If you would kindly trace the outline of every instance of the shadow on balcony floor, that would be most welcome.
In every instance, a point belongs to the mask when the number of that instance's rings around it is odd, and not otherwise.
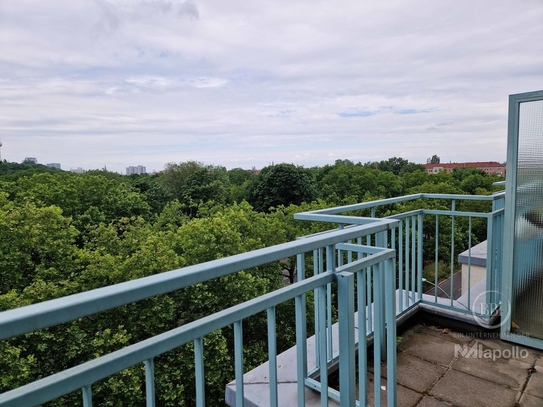
[[[449,328],[419,323],[403,333],[398,347],[397,364],[398,392],[398,407],[408,406],[431,407],[451,406],[464,407],[519,407],[543,406],[543,352],[501,341],[498,333],[488,332],[462,333]],[[368,404],[373,406],[373,382],[369,386]],[[387,392],[382,391],[383,398]],[[383,380],[382,387],[387,383]],[[386,373],[386,369],[381,370]],[[373,381],[373,377],[368,380]]]

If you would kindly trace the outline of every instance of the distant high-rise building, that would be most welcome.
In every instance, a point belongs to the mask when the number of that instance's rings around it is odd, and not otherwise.
[[[126,175],[141,174],[146,174],[146,167],[141,165],[137,165],[139,166],[132,166],[126,167]]]
[[[47,167],[61,169],[61,164],[59,163],[50,163],[46,164]]]
[[[75,169],[71,168],[70,171],[76,173],[83,173],[87,172],[83,169],[84,168],[78,167]]]
[[[24,161],[22,162],[31,162],[35,164],[37,164],[38,163],[37,158],[33,157],[25,157]]]

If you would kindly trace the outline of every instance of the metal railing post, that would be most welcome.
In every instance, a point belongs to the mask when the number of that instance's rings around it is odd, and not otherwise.
[[[378,271],[377,279],[379,279],[379,283],[380,290],[378,291],[380,312],[381,317],[384,317],[386,312],[385,307],[386,296],[385,277],[385,267],[383,263],[380,263],[377,265]],[[381,335],[381,342],[380,344],[382,352],[381,355],[381,360],[385,361],[387,356],[386,337],[386,329],[385,323],[380,323]],[[388,232],[381,232],[376,235],[376,245],[379,247],[387,248],[388,244]]]
[[[387,345],[387,403],[388,407],[396,407],[397,403],[396,374],[396,368],[397,364],[396,357],[396,310],[395,295],[391,295],[389,294],[395,292],[395,264],[394,259],[387,259],[385,265],[385,281],[386,291],[389,295],[385,296],[386,306]],[[378,381],[378,377],[373,379]]]
[[[326,362],[332,359],[333,355],[333,344],[332,327],[333,323],[332,318],[332,284],[328,284],[327,289],[327,337],[328,349]],[[327,245],[326,248],[326,272],[335,272],[336,259],[335,252],[335,245]]]
[[[297,389],[298,407],[305,407],[306,402],[305,397],[305,381],[307,377],[307,333],[306,322],[307,324],[306,315],[306,300],[305,295],[295,297],[296,328],[296,350],[297,372]]]
[[[91,385],[89,385],[82,388],[83,406],[84,407],[92,407],[92,392]]]
[[[367,356],[367,325],[366,321],[367,317],[367,310],[366,281],[366,269],[362,268],[357,274],[357,288],[358,322],[358,363],[359,373],[358,377],[359,383],[359,404],[363,406],[367,406],[367,369],[368,365]]]
[[[242,321],[238,321],[234,323],[234,331],[235,365],[236,395],[236,407],[243,407],[244,403],[244,382],[243,378],[244,374],[243,359],[243,336]]]
[[[340,393],[340,407],[355,407],[355,354],[354,331],[354,273],[341,272],[337,274],[338,280],[338,307],[339,341],[339,359]]]
[[[382,291],[381,284],[381,280],[378,274],[379,270],[377,266],[373,266],[373,280],[374,288],[373,286],[374,300],[376,303],[374,307],[374,331],[373,342],[374,356],[373,360],[374,366],[374,401],[376,407],[381,407],[381,385],[380,381],[381,375],[382,345],[382,339],[384,328],[384,315],[382,315],[382,308],[380,304],[384,299],[379,295]]]
[[[154,366],[154,359],[150,358],[145,361],[145,368],[146,390],[146,407],[155,407],[155,389]],[[196,370],[197,390],[199,389],[198,382],[198,378],[200,377],[202,381],[202,395],[203,393],[203,356],[202,359],[202,371],[198,373],[198,363],[196,363]],[[198,407],[203,407],[205,403],[197,403]],[[200,397],[197,391],[197,401]],[[197,351],[195,346],[195,356]]]
[[[270,407],[277,407],[278,403],[277,370],[277,355],[276,332],[276,311],[275,307],[267,309],[268,331],[268,343],[269,367]]]

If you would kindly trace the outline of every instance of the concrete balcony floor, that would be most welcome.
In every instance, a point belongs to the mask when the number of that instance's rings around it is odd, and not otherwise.
[[[463,333],[443,326],[427,325],[419,323],[401,334],[402,339],[398,345],[397,364],[398,392],[398,406],[439,407],[449,406],[464,407],[543,407],[543,352],[500,340],[498,333],[489,332]],[[373,377],[370,376],[368,405],[373,406]],[[382,380],[382,386],[386,386],[386,381]],[[382,391],[383,398],[387,392]],[[387,373],[383,366],[382,372]]]

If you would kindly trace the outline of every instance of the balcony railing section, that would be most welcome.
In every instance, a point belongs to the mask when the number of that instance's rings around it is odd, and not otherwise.
[[[500,306],[501,272],[503,260],[504,192],[498,192],[492,195],[417,194],[295,214],[295,219],[335,223],[339,229],[352,225],[367,224],[377,217],[381,219],[394,219],[399,221],[398,227],[389,233],[385,246],[396,249],[396,300],[398,317],[420,303],[448,311],[458,317],[461,313],[469,320],[483,324],[490,324]],[[483,240],[487,241],[486,275],[479,281],[475,283],[471,275],[471,248]],[[463,250],[468,250],[467,276],[464,276],[464,284],[460,287],[461,277],[456,259]],[[352,255],[346,246],[339,246],[340,250],[345,248],[350,259]],[[365,244],[372,244],[371,240],[366,240]],[[368,307],[373,306],[370,300]]]
[[[326,405],[329,398],[339,401],[340,405],[353,406],[355,383],[355,371],[359,371],[357,378],[359,399],[355,405],[367,405],[368,385],[368,367],[373,366],[375,377],[381,377],[381,360],[386,360],[387,378],[387,406],[396,406],[396,321],[397,309],[395,292],[396,288],[395,274],[396,252],[389,244],[389,234],[394,233],[395,227],[386,231],[361,237],[335,245],[335,251],[330,247],[314,250],[311,256],[315,277],[335,267],[337,278],[337,298],[331,284],[315,291],[315,344],[314,367],[308,371],[304,382],[297,381],[301,392],[304,385],[320,392],[322,405]],[[339,390],[330,387],[328,381],[328,373],[339,367]],[[382,406],[382,390],[380,381],[374,381],[374,406]],[[298,256],[298,275],[303,279],[306,269],[306,256]],[[373,364],[368,359],[367,348],[373,344]],[[368,225],[378,223],[382,220],[367,218]],[[339,230],[349,230],[357,226],[350,225],[345,228],[340,225]],[[298,364],[306,365],[307,360],[298,360]],[[354,320],[355,324],[351,325],[349,320]],[[306,355],[302,351],[299,355]]]

